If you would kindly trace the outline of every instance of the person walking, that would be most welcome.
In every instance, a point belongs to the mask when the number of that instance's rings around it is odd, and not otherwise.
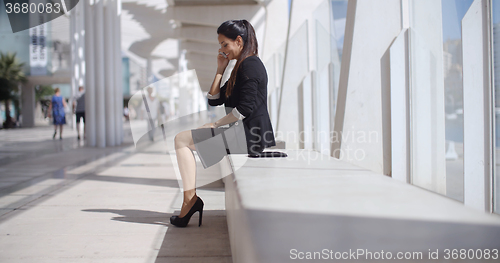
[[[83,86],[81,86],[80,85],[78,94],[75,97],[73,104],[73,112],[75,113],[76,117],[77,135],[77,139],[79,140],[81,139],[80,134],[80,119],[84,120],[83,121],[84,133],[84,140],[85,138],[85,91]]]
[[[49,106],[48,112],[52,114],[54,129],[53,139],[55,139],[57,132],[57,128],[59,125],[60,132],[60,136],[58,137],[62,140],[63,125],[66,124],[65,113],[65,107],[67,107],[66,101],[64,99],[60,94],[60,90],[59,88],[55,88],[55,93],[52,97],[51,102]]]

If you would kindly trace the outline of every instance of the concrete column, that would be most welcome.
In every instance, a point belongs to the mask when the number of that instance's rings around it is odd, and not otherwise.
[[[287,44],[287,48],[281,87],[280,92],[280,100],[278,108],[278,117],[276,129],[277,134],[276,139],[286,141],[287,149],[299,149],[299,142],[297,139],[299,132],[299,123],[297,116],[301,113],[298,108],[291,108],[288,106],[297,104],[299,91],[298,89],[302,82],[309,72],[308,65],[309,50],[308,41],[308,23],[306,19],[303,23],[289,39]]]
[[[103,0],[97,0],[94,7],[95,18],[94,21],[94,41],[95,55],[94,68],[96,73],[95,78],[96,95],[95,99],[96,119],[96,139],[97,147],[102,148],[106,146],[105,128],[105,98],[105,78],[104,69],[105,65],[104,52],[104,31],[103,27],[104,23],[104,17],[103,13],[104,5]]]
[[[391,174],[392,178],[407,183],[411,183],[410,172],[410,128],[409,105],[409,71],[408,48],[408,32],[405,28],[392,44],[389,51],[390,69],[390,98],[391,120]]]
[[[70,13],[70,41],[71,59],[70,63],[71,63],[70,69],[71,75],[71,84],[70,97],[68,101],[69,107],[72,108],[75,92],[78,88],[78,78],[79,74],[78,69],[77,46],[78,38],[77,31],[76,26],[77,28],[77,13],[75,7]],[[71,110],[67,119],[71,128],[74,128],[75,123],[74,122],[73,111]]]
[[[83,5],[77,5],[71,10],[70,17],[70,32],[71,54],[71,96],[69,100],[69,105],[71,109],[74,102],[74,96],[78,90],[79,86],[83,85],[83,75],[84,71],[82,69],[83,56],[82,52],[83,38],[82,32],[83,28]],[[69,116],[70,126],[74,127],[75,123],[72,110]]]
[[[356,12],[357,0],[348,2],[344,39],[344,43],[342,54],[342,59],[339,80],[339,85],[337,93],[337,97],[335,114],[334,133],[337,136],[343,133],[346,108],[347,94],[347,89],[351,67],[351,61],[353,45],[355,17]],[[331,148],[333,157],[340,158],[342,144],[342,140],[336,138],[332,138],[332,144]]]
[[[287,149],[297,149],[301,147],[297,137],[291,134],[298,135],[300,131],[297,116],[304,114],[297,108],[290,109],[289,105],[295,105],[300,99],[298,94],[301,94],[300,87],[304,79],[311,71],[316,69],[316,42],[315,25],[319,17],[316,17],[318,9],[322,4],[328,6],[328,2],[321,0],[316,0],[312,1],[292,1],[290,24],[288,32],[288,40],[286,44],[286,49],[282,76],[279,76],[281,80],[280,99],[278,110],[278,116],[276,128],[276,139],[286,141],[286,145]],[[310,88],[312,93],[313,87]]]
[[[114,4],[115,6],[115,0],[107,0],[104,4],[104,16],[105,20],[104,25],[104,45],[105,53],[104,51],[105,69],[105,124],[106,146],[115,146],[115,119],[116,115],[115,106],[116,99],[115,86],[115,70],[116,64],[114,61],[115,46],[114,37],[115,37],[114,30],[114,21],[116,14]]]
[[[313,72],[310,72],[303,80],[301,86],[301,90],[299,94],[300,102],[298,109],[301,116],[301,121],[299,125],[299,129],[300,133],[303,137],[300,138],[300,142],[303,142],[298,146],[302,149],[312,150],[314,141],[313,126],[313,93],[312,88],[314,84],[313,79]]]
[[[114,20],[114,31],[115,35],[114,40],[114,47],[115,77],[115,109],[116,113],[115,124],[115,139],[116,145],[120,145],[123,141],[123,95],[122,72],[121,42],[121,0],[115,0],[116,7]]]
[[[310,24],[312,37],[314,50],[310,50],[310,57],[316,58],[313,65],[312,60],[310,66],[314,65],[313,84],[314,82],[313,91],[314,121],[315,149],[321,153],[330,155],[330,113],[330,96],[330,92],[333,88],[330,73],[330,64],[332,61],[332,50],[331,41],[332,37],[330,25],[330,6],[328,1],[323,1],[313,12],[314,21],[312,19]]]
[[[492,93],[492,84],[490,72],[491,66],[490,38],[489,1],[485,0],[475,0],[465,15],[462,21],[463,83],[464,129],[464,205],[487,212],[491,212],[491,181],[494,163],[493,154],[493,115],[494,103]]]
[[[33,83],[27,83],[21,86],[23,91],[21,92],[22,96],[22,127],[26,128],[27,127],[34,127],[35,123],[35,94],[34,87]],[[11,107],[11,111],[13,110]]]
[[[79,74],[80,74],[78,86],[84,86],[85,88],[85,62],[84,51],[85,49],[84,44],[85,46],[84,37],[84,29],[84,3],[83,3],[81,4],[80,4],[75,7],[78,11],[77,22],[77,33],[79,37],[79,41],[78,43],[77,50],[79,66]]]
[[[444,195],[446,195],[445,124],[443,55],[443,36],[442,27],[437,25],[442,25],[442,17],[441,2],[432,0],[412,0],[409,7],[410,15],[410,28],[409,33],[410,47],[409,52],[410,70],[410,95],[411,105],[410,109],[411,123],[410,145],[411,155],[411,179],[413,184]]]
[[[152,59],[153,58],[149,57],[147,59],[146,71],[147,83],[148,85],[152,83],[153,81],[152,64]]]
[[[86,132],[86,142],[88,146],[96,146],[96,110],[95,106],[96,100],[95,96],[96,92],[95,78],[94,57],[94,9],[89,0],[83,0],[84,4],[85,36],[85,82],[86,86],[85,99],[86,103],[85,107],[86,117],[86,122],[85,126]]]
[[[390,84],[389,49],[392,43],[401,31],[401,2],[397,0],[374,1],[366,0],[353,0],[348,3],[345,36],[336,114],[335,119],[335,129],[332,140],[333,156],[367,169],[388,175],[391,167],[390,118]]]
[[[266,16],[276,18],[271,21],[273,22],[266,21],[265,25],[265,29],[263,41],[259,43],[262,47],[262,52],[259,52],[261,57],[264,62],[272,58],[275,54],[285,52],[282,49],[283,45],[286,41],[288,25],[288,0],[272,0],[266,7]]]

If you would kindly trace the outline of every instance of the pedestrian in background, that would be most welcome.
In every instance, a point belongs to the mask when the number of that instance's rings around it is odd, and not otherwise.
[[[52,112],[53,123],[54,125],[54,130],[53,139],[55,139],[57,132],[57,128],[59,125],[60,131],[60,139],[62,140],[63,125],[66,124],[65,115],[65,107],[67,107],[66,101],[64,99],[60,94],[60,90],[59,88],[55,88],[55,93],[52,97],[51,102],[48,109],[49,113]]]
[[[80,134],[80,119],[83,119],[84,133],[84,140],[85,138],[85,91],[82,85],[81,87],[80,85],[78,94],[75,97],[73,104],[73,110],[76,116],[77,135],[78,135],[77,139],[79,140],[81,139]]]

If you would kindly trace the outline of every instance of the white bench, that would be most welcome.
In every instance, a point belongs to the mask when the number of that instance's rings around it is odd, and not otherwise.
[[[249,158],[245,155],[231,155],[222,162],[222,166],[233,171],[225,180],[226,207],[233,262],[288,262],[308,256],[326,258],[348,257],[353,260],[353,255],[362,261],[370,251],[372,258],[389,256],[388,251],[394,259],[399,256],[423,257],[419,262],[429,260],[430,251],[434,257],[437,249],[439,258],[443,261],[448,249],[500,249],[500,217],[466,208],[461,203],[415,186],[396,181],[391,178],[312,151],[302,150],[281,150],[288,154],[288,158]],[[233,168],[242,162],[246,164],[238,169]]]

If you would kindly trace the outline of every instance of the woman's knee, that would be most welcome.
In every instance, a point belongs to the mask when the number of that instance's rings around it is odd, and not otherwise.
[[[174,142],[177,149],[179,145],[180,147],[180,143],[181,145],[183,141],[182,136],[183,138],[182,133],[184,132],[179,132],[174,138]]]
[[[174,139],[175,145],[176,148],[188,146],[191,139],[190,132],[191,131],[182,131],[177,134]]]

